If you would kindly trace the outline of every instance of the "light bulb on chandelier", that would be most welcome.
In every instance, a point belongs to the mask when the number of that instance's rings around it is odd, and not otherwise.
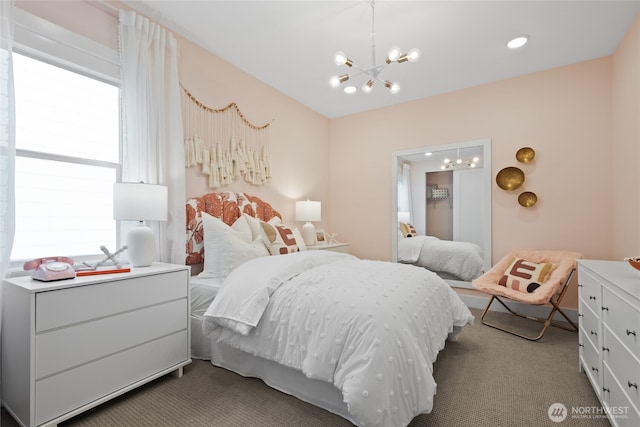
[[[449,158],[444,158],[441,166],[441,170],[453,169],[462,167],[473,168],[477,167],[480,160],[479,156],[475,156],[469,160],[463,160],[460,156],[460,151],[458,148],[456,160],[454,161]]]
[[[390,47],[384,63],[376,66],[375,53],[375,0],[371,1],[372,15],[372,30],[371,34],[372,42],[372,66],[369,68],[362,68],[357,65],[341,51],[336,52],[334,59],[335,64],[339,66],[345,65],[356,70],[352,75],[346,74],[331,77],[329,83],[332,88],[336,88],[346,81],[353,77],[363,74],[368,78],[361,88],[364,93],[371,93],[375,82],[377,81],[383,85],[393,94],[399,93],[400,86],[397,82],[393,82],[386,80],[382,80],[379,76],[385,67],[392,63],[416,62],[420,56],[420,49],[414,48],[405,53],[397,46]],[[349,93],[353,93],[357,90],[355,86],[349,86],[345,87],[345,92]]]

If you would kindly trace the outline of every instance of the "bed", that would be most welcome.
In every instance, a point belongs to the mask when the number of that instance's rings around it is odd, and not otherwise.
[[[398,238],[398,245],[397,254],[398,262],[415,265],[429,269],[445,279],[464,281],[470,281],[480,276],[484,271],[484,263],[483,250],[479,245],[469,242],[442,240],[433,236],[416,235],[414,228],[410,224],[400,223]]]
[[[455,341],[465,325],[473,323],[473,316],[455,293],[441,278],[426,269],[402,264],[360,259],[348,254],[328,251],[305,251],[296,229],[282,224],[280,215],[261,200],[240,193],[224,192],[188,201],[187,261],[204,262],[203,272],[192,279],[192,356],[207,359],[213,364],[246,376],[261,378],[268,385],[337,414],[357,425],[370,426],[407,426],[415,416],[432,410],[436,386],[432,373],[433,364],[447,340]],[[260,231],[275,229],[275,236]],[[210,263],[211,256],[224,258]],[[252,224],[248,228],[240,224],[245,222]]]

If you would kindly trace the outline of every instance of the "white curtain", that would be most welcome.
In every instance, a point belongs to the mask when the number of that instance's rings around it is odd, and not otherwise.
[[[399,163],[397,183],[398,210],[398,221],[411,223],[413,218],[412,209],[411,184],[410,175],[410,165],[406,163]]]
[[[14,0],[0,2],[0,332],[1,327],[3,296],[3,288],[2,283],[7,271],[12,248],[15,228],[15,215],[14,202],[15,188],[14,184],[15,174],[15,112],[13,78],[12,55],[14,20],[13,12]]]
[[[183,265],[185,258],[185,179],[183,134],[178,71],[178,43],[174,36],[163,28],[132,11],[120,10],[120,51],[122,71],[123,120],[124,136],[122,182],[142,182],[167,186],[169,196],[168,221],[149,224],[156,234],[157,260]]]

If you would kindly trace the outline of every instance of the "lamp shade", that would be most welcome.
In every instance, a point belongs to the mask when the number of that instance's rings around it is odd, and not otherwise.
[[[296,201],[296,221],[321,221],[321,201],[308,201]]]
[[[165,186],[141,183],[116,183],[114,186],[114,203],[113,207],[114,211],[113,216],[115,220],[156,221],[167,221],[168,188]]]
[[[168,190],[165,186],[140,183],[115,183],[114,188],[114,219],[139,221],[139,223],[127,233],[127,253],[132,267],[145,267],[151,265],[154,259],[156,250],[155,241],[155,236],[151,228],[145,225],[144,221],[166,221],[168,214]]]

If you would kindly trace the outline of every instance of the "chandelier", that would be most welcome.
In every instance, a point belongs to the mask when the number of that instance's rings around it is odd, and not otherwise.
[[[398,83],[387,80],[383,80],[379,76],[385,67],[392,63],[414,62],[418,60],[420,55],[419,50],[415,48],[405,53],[397,46],[391,47],[384,63],[376,66],[375,43],[375,0],[371,0],[372,18],[372,30],[371,34],[372,44],[372,64],[370,68],[363,68],[357,65],[341,51],[337,52],[334,57],[335,63],[339,66],[343,65],[356,70],[353,74],[346,74],[331,77],[330,82],[330,86],[334,88],[338,87],[343,83],[354,77],[361,75],[365,75],[368,79],[362,86],[362,91],[366,93],[372,92],[374,83],[377,81],[386,87],[393,94],[399,93],[400,87]],[[353,93],[357,90],[355,86],[349,85],[344,88],[346,93]]]
[[[480,160],[478,156],[475,156],[471,159],[464,160],[460,156],[460,149],[457,149],[457,155],[455,160],[448,158],[443,159],[443,162],[441,166],[441,170],[453,169],[457,167],[475,168]]]

